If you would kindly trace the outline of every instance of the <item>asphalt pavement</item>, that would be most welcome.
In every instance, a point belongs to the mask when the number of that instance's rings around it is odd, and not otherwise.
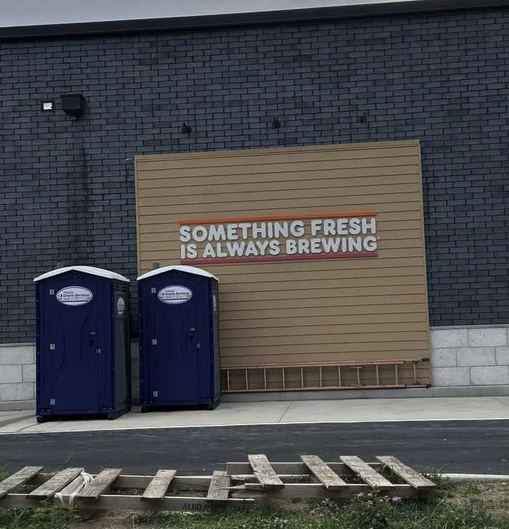
[[[140,429],[115,431],[73,432],[14,434],[0,436],[0,466],[10,473],[26,465],[44,465],[48,471],[68,466],[81,466],[93,473],[105,467],[123,467],[123,474],[151,474],[160,468],[175,468],[181,474],[209,474],[231,461],[247,461],[247,454],[264,453],[273,461],[297,461],[300,454],[315,454],[327,461],[338,461],[339,455],[356,455],[370,462],[377,455],[393,455],[412,466],[444,472],[509,474],[509,420],[443,421],[398,422],[286,424],[237,426]]]

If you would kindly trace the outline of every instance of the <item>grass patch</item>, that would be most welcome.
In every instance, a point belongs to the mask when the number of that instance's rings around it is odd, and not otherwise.
[[[509,485],[497,486],[497,493],[493,495],[493,485],[484,487],[482,485],[456,486],[445,480],[440,480],[438,494],[431,500],[408,500],[392,499],[370,494],[360,496],[349,502],[341,504],[330,501],[318,503],[273,503],[267,502],[258,504],[254,510],[247,512],[209,513],[199,514],[137,514],[131,519],[133,527],[141,529],[509,529]],[[495,495],[498,499],[496,505],[490,502]]]
[[[35,509],[13,509],[5,511],[0,511],[0,529],[62,529],[67,526],[73,521],[77,519],[77,515],[72,508],[62,505],[44,504],[40,507]]]
[[[314,502],[287,501],[283,502],[259,502],[251,512],[219,512],[188,514],[171,513],[167,514],[137,513],[104,513],[87,522],[77,521],[75,512],[66,506],[47,504],[35,510],[22,509],[0,512],[0,529],[85,529],[394,529],[509,529],[509,484],[500,483],[494,484],[478,483],[455,485],[436,476],[431,476],[439,485],[438,494],[427,500],[408,500],[392,499],[374,494],[360,495],[351,501],[339,504],[332,501]]]

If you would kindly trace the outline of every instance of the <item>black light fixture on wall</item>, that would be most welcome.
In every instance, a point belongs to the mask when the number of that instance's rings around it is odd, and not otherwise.
[[[85,110],[86,104],[86,100],[82,94],[66,94],[61,96],[62,109],[66,114],[74,117],[77,119],[82,116]]]

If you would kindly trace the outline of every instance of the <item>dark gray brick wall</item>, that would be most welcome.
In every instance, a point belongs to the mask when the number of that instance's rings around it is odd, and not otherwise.
[[[319,23],[118,36],[100,36],[0,43],[1,84],[0,89],[0,342],[33,341],[33,277],[57,266],[80,263],[107,267],[133,278],[136,274],[136,244],[133,154],[156,153],[420,138],[422,149],[430,318],[432,325],[509,324],[509,237],[508,204],[509,9],[420,16],[391,17]],[[61,93],[82,92],[89,102],[88,114],[78,122],[67,117],[59,107]],[[57,111],[43,114],[38,107],[42,99],[56,99]],[[185,121],[194,129],[189,138],[179,131]],[[283,127],[275,132],[270,125],[276,115]]]

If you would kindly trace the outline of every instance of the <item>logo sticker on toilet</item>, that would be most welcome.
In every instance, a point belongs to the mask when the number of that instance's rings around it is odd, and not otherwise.
[[[161,302],[168,304],[180,304],[184,303],[188,301],[192,298],[193,294],[191,290],[183,286],[175,285],[165,287],[158,292],[158,297]]]
[[[88,303],[93,299],[93,295],[91,291],[86,288],[77,286],[70,286],[62,289],[58,291],[56,295],[56,299],[61,303],[65,305],[73,306],[77,306],[84,305]]]
[[[117,314],[120,316],[124,314],[125,310],[126,304],[123,298],[121,297],[119,297],[117,303]]]

